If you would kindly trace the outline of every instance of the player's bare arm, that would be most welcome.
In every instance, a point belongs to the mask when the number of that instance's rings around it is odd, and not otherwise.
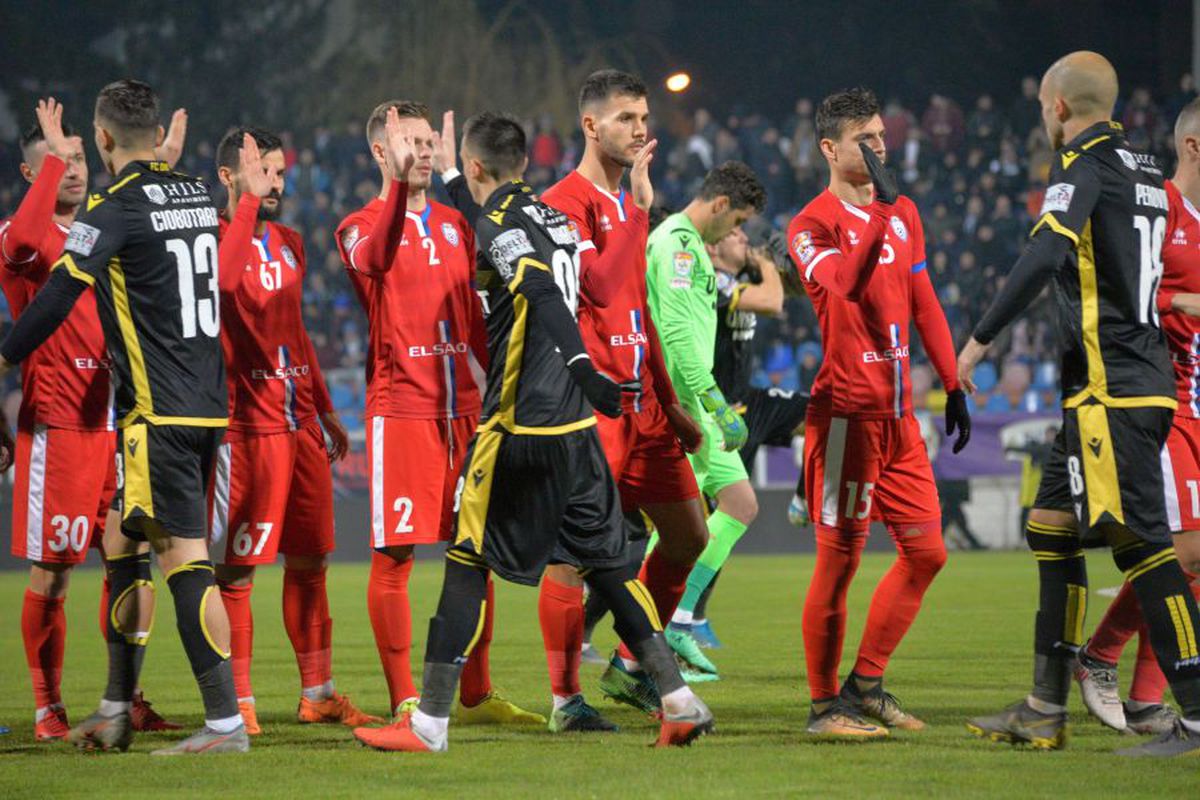
[[[761,283],[744,283],[736,301],[732,306],[733,309],[772,316],[780,316],[783,311],[784,290],[782,280],[771,258],[761,249],[753,249],[749,251],[749,260],[761,276]]]

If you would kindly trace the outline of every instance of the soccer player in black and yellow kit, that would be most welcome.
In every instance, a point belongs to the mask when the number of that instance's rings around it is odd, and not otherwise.
[[[104,534],[105,565],[111,586],[108,619],[109,681],[98,711],[70,732],[67,739],[83,749],[127,749],[134,735],[129,711],[150,627],[149,615],[138,607],[136,588],[150,581],[150,547],[155,550],[173,596],[179,632],[205,705],[205,728],[160,754],[245,751],[249,743],[236,701],[229,658],[229,623],[217,593],[206,541],[206,488],[227,418],[227,401],[217,294],[217,212],[204,182],[173,171],[153,153],[163,136],[157,97],[147,84],[124,79],[102,89],[95,108],[95,138],[100,157],[115,180],[106,191],[91,195],[70,230],[62,257],[53,265],[49,280],[0,346],[0,372],[21,361],[57,329],[85,289],[93,287],[113,369],[116,413],[119,429],[118,472],[122,525]]]
[[[389,727],[355,729],[355,737],[380,750],[419,752],[446,750],[449,714],[460,672],[478,636],[479,622],[485,612],[489,571],[516,583],[536,586],[547,564],[566,558],[576,561],[592,590],[605,596],[614,612],[619,633],[654,680],[661,696],[663,719],[658,745],[684,745],[712,728],[712,713],[685,685],[661,630],[651,597],[624,559],[625,537],[616,487],[598,438],[593,408],[610,417],[621,416],[621,391],[637,391],[637,385],[619,387],[592,366],[574,317],[579,289],[578,237],[567,216],[539,202],[521,178],[526,165],[526,138],[519,124],[506,116],[484,113],[466,122],[462,143],[463,170],[475,201],[482,205],[476,223],[480,255],[477,283],[486,293],[489,365],[482,417],[457,487],[455,535],[447,554],[445,577],[437,612],[430,622],[420,706]]]
[[[996,335],[1054,279],[1063,352],[1062,380],[1064,419],[1026,526],[1026,538],[1038,561],[1041,590],[1035,629],[1035,673],[1032,693],[1000,713],[970,720],[968,730],[982,738],[1049,749],[1063,748],[1073,656],[1080,646],[1088,596],[1083,543],[1106,543],[1137,594],[1149,628],[1154,650],[1184,715],[1180,724],[1157,740],[1119,752],[1138,756],[1167,756],[1200,752],[1200,656],[1197,652],[1198,609],[1170,542],[1159,454],[1171,426],[1175,400],[1173,372],[1157,317],[1156,296],[1163,269],[1161,257],[1168,208],[1161,172],[1151,157],[1132,152],[1119,125],[1110,120],[1118,92],[1116,71],[1102,55],[1077,51],[1057,61],[1044,76],[1039,94],[1046,130],[1058,150],[1042,210],[1025,251],[1013,268],[1006,283],[959,356],[959,375],[969,390],[971,373]]]

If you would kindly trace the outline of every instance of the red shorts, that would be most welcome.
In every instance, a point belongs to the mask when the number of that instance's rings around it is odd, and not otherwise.
[[[36,562],[74,564],[83,562],[90,543],[99,547],[107,513],[116,489],[116,433],[111,431],[80,431],[36,425],[32,430],[18,430],[16,437],[15,470],[12,529],[12,555]]]
[[[1200,420],[1176,415],[1165,445],[1161,452],[1161,459],[1166,499],[1167,518],[1171,532],[1176,533],[1200,530]]]
[[[865,531],[873,519],[896,525],[918,524],[941,519],[940,504],[931,466],[918,421],[911,416],[900,419],[868,420],[811,416],[807,417],[804,455],[806,491],[811,516],[816,523],[846,531]]]
[[[697,498],[700,494],[692,468],[661,407],[656,401],[646,404],[641,412],[627,412],[617,419],[597,415],[599,437],[612,474],[618,484],[623,508],[628,511],[649,504],[680,502]]]
[[[315,421],[299,430],[274,434],[228,435],[219,448],[211,494],[209,548],[213,562],[242,566],[273,563],[278,552],[300,556],[321,556],[334,550],[334,525],[331,469],[320,424]]]
[[[475,415],[448,420],[423,420],[372,416],[368,421],[367,455],[371,468],[370,498],[372,513],[372,547],[377,549],[392,546],[432,544],[450,539],[453,519],[454,494],[465,456],[478,421]]]

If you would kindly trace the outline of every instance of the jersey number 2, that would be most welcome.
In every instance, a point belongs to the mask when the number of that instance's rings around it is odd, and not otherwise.
[[[171,239],[166,241],[166,250],[176,258],[183,338],[188,339],[197,337],[197,327],[206,337],[215,338],[220,335],[218,295],[217,238],[211,233],[205,232],[200,234],[191,245],[184,239]],[[206,276],[210,297],[196,298],[196,276]]]
[[[1133,217],[1133,223],[1139,239],[1139,318],[1141,323],[1159,326],[1159,316],[1157,308],[1157,291],[1163,275],[1162,251],[1166,229],[1166,218],[1161,216],[1151,219],[1146,216],[1139,215]]]

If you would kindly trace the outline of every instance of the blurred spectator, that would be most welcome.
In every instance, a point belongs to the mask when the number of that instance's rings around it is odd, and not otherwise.
[[[935,93],[930,99],[929,105],[922,117],[922,128],[934,151],[942,153],[957,149],[963,140],[964,132],[964,123],[962,111],[951,98]]]

